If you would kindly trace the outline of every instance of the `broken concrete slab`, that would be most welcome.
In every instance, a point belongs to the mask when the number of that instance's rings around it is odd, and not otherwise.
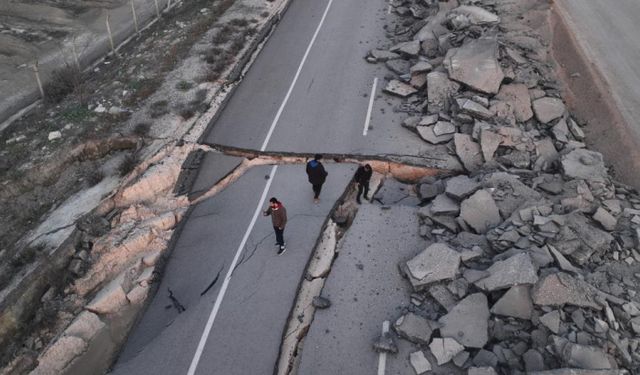
[[[616,227],[617,223],[617,219],[602,207],[598,207],[596,211],[593,215],[593,219],[600,223],[605,230],[609,231],[613,231]]]
[[[564,104],[561,99],[549,97],[544,97],[539,99],[534,100],[532,104],[533,106],[533,110],[535,114],[537,119],[542,123],[546,124],[560,117],[564,114],[566,109]]]
[[[443,325],[440,328],[440,334],[444,337],[454,338],[459,343],[466,347],[477,348],[481,348],[488,342],[488,326],[489,312],[487,298],[483,293],[476,293],[466,297],[462,300],[447,314],[440,318],[439,323]]]
[[[486,129],[482,129],[480,133],[480,145],[485,162],[489,162],[492,161],[495,153],[502,141],[503,137],[496,133]]]
[[[443,243],[436,243],[431,245],[406,263],[409,272],[410,280],[416,290],[431,283],[442,280],[453,279],[456,275],[458,271],[460,260],[460,254]]]
[[[627,373],[626,370],[590,370],[580,369],[565,368],[561,369],[542,371],[538,371],[527,373],[530,375],[628,375],[628,371]]]
[[[471,136],[464,134],[457,133],[453,135],[456,154],[463,164],[466,170],[472,172],[477,170],[483,165],[483,159],[479,143],[474,142]]]
[[[512,287],[492,306],[491,311],[494,314],[513,317],[530,320],[533,309],[533,305],[530,292],[530,286],[526,285],[517,285]]]
[[[551,245],[547,245],[547,249],[548,249],[555,259],[559,267],[564,271],[571,272],[575,274],[579,274],[580,272],[570,261],[565,258],[563,254],[558,251],[555,247]]]
[[[438,215],[447,215],[454,216],[458,215],[460,211],[460,207],[458,203],[445,194],[440,194],[432,201],[431,206],[431,213]]]
[[[449,362],[458,354],[464,350],[464,346],[460,345],[456,340],[446,337],[448,338],[434,338],[429,347],[431,352],[436,359],[438,366],[440,366]]]
[[[445,121],[439,121],[433,126],[433,131],[436,136],[449,135],[456,133],[456,129],[457,130],[455,125],[449,122]]]
[[[436,135],[434,131],[435,126],[417,126],[416,130],[420,136],[423,140],[432,144],[439,144],[449,142],[454,136],[454,134],[448,134]]]
[[[433,66],[429,63],[425,61],[420,61],[410,67],[410,73],[415,74],[422,73],[426,73],[430,72],[433,68]]]
[[[544,362],[544,358],[540,352],[534,349],[530,349],[524,353],[522,357],[525,365],[525,369],[527,372],[540,371],[544,370],[545,367]]]
[[[495,14],[477,6],[467,5],[463,5],[456,8],[449,12],[449,16],[456,15],[464,15],[468,20],[471,25],[488,25],[497,24],[500,22],[500,18]]]
[[[472,194],[480,188],[480,184],[474,179],[472,179],[465,175],[461,175],[450,178],[446,182],[444,191],[448,196],[460,201],[466,198]]]
[[[548,275],[538,281],[532,291],[532,297],[534,304],[541,306],[556,306],[571,305],[592,308],[600,311],[602,308],[595,300],[596,293],[590,285],[583,281],[574,278],[567,273],[559,273]]]
[[[490,193],[486,190],[479,190],[470,197],[463,201],[461,205],[461,211],[460,215],[461,219],[478,233],[485,233],[490,229],[500,224],[502,221],[498,208]]]
[[[468,369],[468,375],[498,375],[498,374],[494,368],[490,367],[472,367]]]
[[[459,84],[449,79],[446,73],[440,72],[430,72],[427,76],[427,93],[428,113],[436,113],[444,110],[447,103],[451,96],[458,92],[460,88]]]
[[[561,323],[560,312],[557,310],[555,310],[543,315],[539,318],[540,322],[552,332],[555,334],[558,334],[560,330],[560,321]]]
[[[409,358],[412,366],[417,375],[425,374],[432,369],[430,362],[429,362],[422,351],[418,351],[410,354]]]
[[[560,231],[549,243],[554,246],[559,252],[568,256],[580,265],[586,263],[594,253],[607,251],[614,239],[612,235],[607,232],[600,229],[591,224],[589,219],[576,211],[571,214],[564,216],[564,225],[560,226]]]
[[[491,275],[476,282],[475,285],[484,290],[491,291],[502,289],[522,284],[535,284],[538,280],[537,273],[529,255],[525,253],[519,253],[505,260],[496,262],[486,270]]]
[[[496,96],[496,98],[505,102],[510,108],[518,122],[523,122],[527,121],[533,117],[533,114],[530,95],[527,86],[523,84],[513,83],[515,84],[506,84],[501,86],[500,90]]]
[[[390,59],[385,62],[385,65],[393,72],[399,75],[409,74],[410,65],[409,62],[403,59]]]
[[[457,297],[453,295],[449,289],[445,286],[440,284],[436,284],[429,287],[428,291],[431,296],[443,307],[449,312],[458,302]]]
[[[458,48],[450,49],[447,54],[443,63],[448,71],[450,78],[481,92],[489,94],[496,94],[499,90],[504,74],[497,59],[498,53],[498,44],[496,38],[485,38],[487,37],[474,40]]]
[[[384,62],[391,59],[396,59],[400,58],[400,55],[396,53],[385,50],[375,49],[374,49],[369,52],[369,54],[375,61],[380,62]]]
[[[412,86],[404,83],[396,79],[390,81],[384,89],[384,91],[390,94],[395,95],[401,97],[407,97],[415,94],[418,90]]]
[[[399,336],[411,342],[422,345],[427,345],[432,335],[434,326],[432,322],[422,317],[409,312],[408,314],[404,315],[397,319],[393,326],[395,331],[397,332]]]
[[[456,98],[456,103],[461,112],[469,115],[478,119],[487,120],[493,118],[493,113],[488,109],[482,105],[472,100],[464,98]]]
[[[414,41],[402,42],[397,44],[390,48],[390,52],[399,53],[411,57],[415,57],[419,54],[420,50],[420,42],[415,40]]]
[[[608,355],[601,349],[597,347],[576,344],[570,343],[566,343],[562,352],[562,357],[567,365],[578,368],[595,370],[612,369],[613,367]]]

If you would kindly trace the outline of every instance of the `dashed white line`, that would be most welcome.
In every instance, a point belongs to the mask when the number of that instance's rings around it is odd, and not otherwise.
[[[383,375],[385,374],[386,366],[386,359],[387,353],[385,352],[380,352],[379,354],[378,367],[377,375]],[[386,334],[389,330],[389,321],[385,321],[383,322],[382,331],[382,335]]]
[[[369,97],[369,101],[365,122],[363,132],[363,136],[367,135],[370,123],[374,99],[375,101],[376,90],[378,79],[379,78],[375,77],[373,83],[371,92]]]
[[[277,164],[272,169],[260,199],[250,223],[244,235],[231,264],[230,265],[207,322],[188,370],[187,375],[195,375],[198,365],[216,317],[227,289],[235,267],[250,235],[267,197],[268,192],[277,170]],[[278,122],[286,104],[297,81],[311,49],[324,22],[333,0],[329,0],[322,17],[317,27],[301,61],[294,77],[272,123],[260,149],[261,151],[265,150]]]

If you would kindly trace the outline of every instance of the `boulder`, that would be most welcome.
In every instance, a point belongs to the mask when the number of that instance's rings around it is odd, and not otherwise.
[[[485,291],[492,291],[511,287],[515,285],[524,284],[535,284],[538,280],[537,273],[529,255],[525,253],[519,253],[505,260],[496,262],[492,266],[487,269],[489,276],[479,280],[474,284]]]
[[[479,190],[470,197],[463,201],[461,205],[461,212],[460,216],[464,221],[466,223],[478,233],[485,233],[490,229],[500,224],[502,221],[498,208],[490,193],[485,190]]]
[[[488,326],[489,312],[487,298],[483,293],[476,293],[466,297],[462,300],[447,314],[440,318],[439,323],[441,324],[440,331],[441,336],[453,338],[459,343],[466,347],[477,348],[481,348],[488,342]]]
[[[469,42],[458,48],[454,48],[449,50],[443,62],[449,74],[450,78],[481,92],[489,94],[496,94],[499,90],[504,74],[497,59],[498,55],[498,46],[497,39],[492,37],[484,37]]]

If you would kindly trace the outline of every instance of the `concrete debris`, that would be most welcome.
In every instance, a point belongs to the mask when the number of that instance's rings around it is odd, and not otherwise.
[[[485,233],[490,229],[500,224],[502,220],[497,206],[490,193],[486,190],[479,190],[470,197],[463,201],[461,205],[460,216],[464,222],[472,228],[478,233]]]
[[[544,97],[533,101],[533,110],[538,121],[544,124],[546,124],[560,117],[564,114],[566,109],[564,104],[561,99],[549,97]]]
[[[488,109],[481,104],[469,99],[462,98],[460,99],[456,99],[456,102],[461,112],[468,114],[473,117],[485,120],[491,119],[493,117],[493,113]]]
[[[460,207],[458,203],[447,195],[443,194],[440,194],[432,201],[431,206],[431,213],[438,215],[450,215],[454,216],[458,215],[460,211]]]
[[[464,346],[460,345],[457,341],[451,338],[446,337],[444,338],[434,338],[429,347],[431,352],[436,359],[438,367],[449,362],[458,354],[464,350]]]
[[[602,155],[599,153],[583,149],[577,149],[561,157],[561,162],[564,174],[566,177],[576,179],[583,179],[593,181],[603,181],[607,178],[607,174]]]
[[[452,133],[436,135],[435,130],[436,126],[418,126],[417,131],[421,138],[426,141],[432,144],[439,144],[449,142],[455,135]]]
[[[385,65],[392,71],[397,74],[400,75],[409,74],[410,64],[408,61],[401,59],[391,59],[386,61]]]
[[[410,57],[414,57],[418,55],[420,51],[421,47],[419,41],[408,41],[410,42],[405,42],[397,44],[390,49],[391,52],[398,53],[409,56]]]
[[[444,110],[450,97],[457,93],[460,88],[459,84],[450,80],[446,73],[440,72],[431,72],[427,74],[427,93],[428,113],[436,113]]]
[[[427,285],[438,281],[452,279],[457,275],[460,259],[460,254],[449,247],[445,244],[437,243],[430,246],[406,263],[412,285],[417,290]]]
[[[409,313],[397,319],[393,326],[399,336],[411,342],[422,345],[427,345],[433,332],[433,323],[424,318],[412,313]]]
[[[470,25],[486,25],[497,24],[500,22],[500,18],[497,15],[477,6],[470,6],[464,5],[456,8],[449,12],[449,16],[454,15],[464,15],[469,21]]]
[[[456,154],[463,164],[466,170],[470,172],[478,170],[483,165],[483,159],[479,143],[474,142],[471,136],[464,134],[456,133],[453,138],[455,146]]]
[[[480,134],[480,144],[482,152],[483,157],[485,162],[489,162],[493,160],[496,151],[502,142],[502,136],[489,130],[483,129]]]
[[[572,305],[582,307],[587,307],[599,310],[603,307],[595,302],[595,293],[592,287],[580,280],[576,279],[565,273],[555,273],[547,276],[541,279],[534,287],[532,294],[533,301],[536,305],[547,306],[555,306]]]
[[[446,181],[446,186],[444,192],[450,197],[455,199],[459,201],[466,198],[480,188],[480,184],[476,181],[464,175],[460,175],[451,178]]]
[[[607,211],[600,206],[593,215],[593,219],[600,223],[605,230],[609,231],[613,231],[615,228],[617,223],[617,219]]]
[[[400,58],[400,55],[396,53],[384,50],[374,49],[369,52],[369,56],[374,60],[371,62],[384,62],[391,59],[396,59]]]
[[[430,372],[432,368],[430,363],[422,351],[418,351],[410,354],[410,362],[413,368],[417,375],[426,374],[424,373]]]
[[[499,375],[493,367],[470,367],[468,371],[468,375]]]
[[[555,310],[544,315],[539,318],[540,322],[552,332],[557,335],[560,331],[560,324],[561,320],[559,311]]]
[[[410,85],[404,83],[398,80],[391,80],[387,85],[384,90],[384,91],[397,96],[402,97],[407,97],[415,94],[418,90]]]
[[[480,288],[487,291],[492,291],[511,287],[515,285],[524,284],[535,284],[538,280],[537,273],[529,255],[524,253],[519,253],[505,260],[496,262],[492,266],[487,269],[489,276],[478,281],[474,284]]]
[[[48,134],[48,140],[51,141],[56,140],[62,138],[62,133],[59,131],[53,131]]]
[[[613,367],[610,362],[609,357],[601,348],[570,343],[566,343],[562,352],[562,357],[569,366],[578,368],[595,370],[606,369],[612,369]]]
[[[461,301],[447,314],[442,317],[438,322],[442,325],[439,330],[442,337],[450,337],[466,347],[475,348],[481,348],[488,342],[488,323],[489,315],[488,302],[486,296],[482,293],[477,293],[468,296]]]
[[[533,117],[533,114],[530,95],[527,86],[523,84],[506,84],[501,86],[500,90],[496,96],[496,98],[505,102],[518,122],[523,122],[527,121]]]
[[[491,313],[504,316],[508,316],[527,320],[531,319],[533,309],[533,305],[530,293],[530,286],[524,285],[517,285],[510,288],[491,308]]]
[[[498,53],[498,46],[497,39],[493,38],[480,38],[463,45],[462,47],[452,49],[447,52],[444,63],[451,79],[455,80],[483,93],[492,94],[498,93],[504,74],[497,59]]]

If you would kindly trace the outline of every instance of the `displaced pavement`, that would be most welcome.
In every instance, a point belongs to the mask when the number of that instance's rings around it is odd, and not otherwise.
[[[257,374],[273,368],[276,362],[283,331],[306,265],[324,222],[334,204],[343,193],[355,171],[352,166],[329,166],[330,177],[324,186],[320,205],[313,205],[311,188],[307,182],[303,166],[279,166],[268,195],[280,198],[286,206],[289,220],[285,232],[287,251],[281,256],[276,255],[275,239],[270,218],[260,216],[245,246],[203,352],[196,374],[233,374],[241,368],[243,373]],[[182,374],[187,372],[203,330],[233,257],[259,200],[271,167],[258,167],[250,170],[231,187],[198,205],[188,219],[173,251],[158,291],[139,324],[131,335],[113,371],[114,374]],[[185,311],[180,313],[168,295],[169,288]],[[216,283],[201,297],[202,292],[217,278]]]

